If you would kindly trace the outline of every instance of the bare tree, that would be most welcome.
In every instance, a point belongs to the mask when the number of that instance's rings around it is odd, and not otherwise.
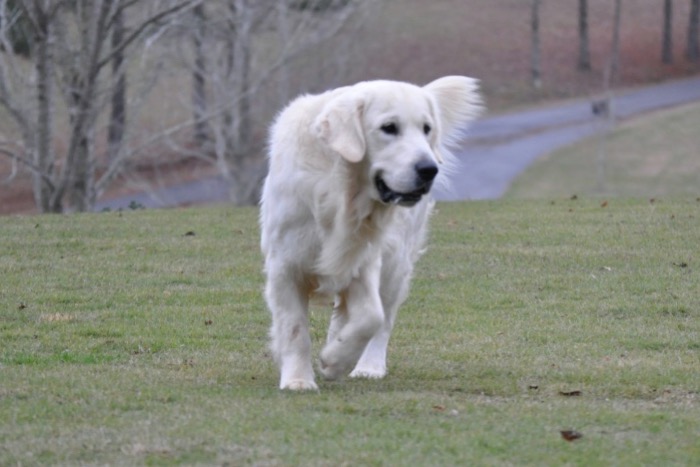
[[[212,155],[221,174],[229,181],[231,200],[237,204],[253,204],[257,202],[262,180],[267,170],[264,156],[265,130],[270,114],[267,108],[279,109],[285,102],[292,90],[290,78],[296,60],[320,44],[337,35],[377,2],[356,0],[309,0],[301,2],[266,0],[217,0],[206,3],[207,10],[194,10],[189,40],[192,54],[181,57],[192,71],[192,126],[196,147],[203,149],[207,157]],[[317,79],[306,84],[317,87],[321,84]],[[342,51],[334,50],[335,54],[342,55]],[[206,27],[201,27],[204,16]],[[266,109],[262,101],[269,103]],[[206,139],[207,145],[199,144]],[[201,50],[209,51],[205,56]]]
[[[541,57],[540,32],[540,0],[532,0],[531,7],[531,74],[532,84],[535,89],[540,89],[542,85],[541,72]]]
[[[662,63],[669,64],[673,62],[673,31],[672,33],[673,25],[673,0],[664,0],[662,37]]]
[[[33,174],[33,191],[37,205],[44,212],[51,211],[50,196],[55,189],[54,178],[55,169],[51,137],[53,133],[54,85],[53,78],[55,37],[53,19],[63,3],[58,1],[51,4],[37,2],[21,1],[14,2],[0,1],[0,10],[3,20],[0,24],[0,40],[6,53],[0,54],[0,104],[9,112],[21,136],[21,141],[11,142],[4,141],[4,155],[31,168]],[[15,51],[16,42],[13,37],[12,26],[21,21],[28,39],[22,54],[31,56],[33,64],[29,65]],[[29,67],[33,68],[34,82],[33,90],[27,87],[25,74]]]
[[[582,71],[587,71],[591,69],[589,40],[588,25],[588,0],[579,0],[578,5],[578,21],[579,43],[578,69]]]
[[[123,9],[118,9],[113,16],[113,24],[111,41],[111,45],[115,51],[112,61],[112,78],[114,82],[112,91],[110,119],[108,129],[108,153],[109,161],[117,161],[120,155],[125,134],[126,123],[127,91],[127,76],[124,67],[125,62],[124,49],[119,49],[119,45],[123,42],[126,31],[124,23],[124,17]]]
[[[620,61],[620,38],[621,24],[622,4],[622,0],[615,0],[612,46],[611,47],[611,53],[609,67],[609,74],[608,78],[609,82],[609,86],[616,82],[619,73]]]
[[[124,157],[114,157],[98,178],[96,171],[95,135],[99,116],[108,106],[105,97],[113,89],[113,122],[120,125],[118,132],[123,132],[125,109],[118,109],[120,83],[125,86],[124,81],[106,79],[103,70],[109,63],[118,63],[115,69],[122,68],[120,57],[150,28],[157,26],[175,13],[195,4],[195,0],[166,0],[150,3],[150,10],[137,5],[137,0],[56,0],[50,1],[16,0],[18,14],[26,20],[32,35],[30,55],[34,70],[34,79],[26,80],[23,75],[24,66],[13,52],[7,28],[0,24],[0,39],[8,53],[0,57],[0,105],[8,109],[22,136],[22,143],[9,152],[12,159],[20,162],[32,171],[36,204],[42,212],[62,212],[68,201],[72,209],[81,211],[90,209],[98,195],[112,180],[124,161]],[[56,98],[54,83],[58,84],[66,105],[69,140],[65,154],[58,154],[54,147]],[[135,11],[126,35],[121,17],[128,11]],[[7,0],[0,0],[0,10],[7,12]],[[112,131],[113,143],[122,138]]]
[[[207,25],[207,16],[204,3],[202,3],[193,8],[192,13],[194,20],[192,31],[193,64],[192,71],[192,103],[194,127],[194,140],[198,147],[206,150],[205,145],[210,141],[210,131],[206,121],[207,109],[206,88],[207,62],[204,50],[204,37],[206,33]]]
[[[690,11],[687,37],[686,58],[692,62],[696,62],[700,61],[700,0],[690,0]]]
[[[32,173],[36,203],[42,212],[87,211],[118,174],[124,174],[128,162],[157,143],[165,153],[174,149],[211,159],[230,183],[232,200],[239,204],[255,203],[266,168],[264,154],[265,130],[272,115],[295,92],[321,89],[344,82],[342,72],[332,76],[327,71],[343,63],[353,40],[334,40],[361,24],[361,18],[377,4],[378,0],[210,0],[205,3],[200,0],[155,0],[143,3],[137,0],[0,0],[0,46],[11,53],[0,54],[0,104],[8,111],[16,127],[9,133],[20,138],[0,141],[0,157],[10,157],[15,170],[20,163]],[[142,137],[132,134],[140,106],[148,101],[127,69],[145,65],[177,81],[179,73],[167,61],[175,50],[188,64],[193,87],[188,99],[182,99],[170,80],[162,85],[168,88],[169,102],[184,106],[168,115],[170,122]],[[8,19],[21,19],[28,24],[32,78],[26,80],[27,62],[14,53]],[[310,71],[309,61],[323,64],[316,74]],[[173,124],[171,116],[191,117]],[[18,4],[9,16],[8,2]]]

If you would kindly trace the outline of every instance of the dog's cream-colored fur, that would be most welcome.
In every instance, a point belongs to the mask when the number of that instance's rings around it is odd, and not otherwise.
[[[352,377],[381,378],[386,374],[387,347],[398,307],[407,298],[413,267],[424,249],[428,217],[433,205],[429,192],[436,171],[438,184],[450,159],[449,147],[479,112],[480,102],[476,79],[450,75],[422,87],[396,81],[369,81],[315,95],[300,96],[281,112],[271,130],[269,169],[262,195],[260,221],[267,279],[265,296],[272,315],[271,347],[280,371],[280,389],[316,390],[308,316],[309,297],[318,292],[336,297],[326,343],[320,354],[319,373],[331,380],[348,374]]]

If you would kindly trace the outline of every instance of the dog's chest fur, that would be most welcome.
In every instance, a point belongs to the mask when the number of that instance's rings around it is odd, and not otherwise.
[[[381,258],[384,247],[385,233],[395,221],[395,206],[387,206],[368,199],[353,199],[340,208],[322,210],[317,221],[320,248],[314,266],[315,282],[319,283],[317,291],[323,293],[336,293],[346,288],[352,280],[360,276],[363,269],[373,264],[381,264]]]

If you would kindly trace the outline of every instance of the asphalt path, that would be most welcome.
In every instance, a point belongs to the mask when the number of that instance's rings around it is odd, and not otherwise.
[[[596,134],[604,128],[605,119],[592,113],[591,99],[580,99],[549,107],[478,119],[467,131],[464,146],[455,152],[457,163],[449,175],[449,188],[436,188],[435,195],[438,200],[448,201],[494,199],[501,197],[515,178],[537,159],[555,150]],[[96,210],[128,208],[131,204],[151,208],[172,207],[182,205],[224,202],[228,199],[228,185],[222,177],[216,177],[181,184],[144,193],[140,193],[97,202]],[[649,112],[700,100],[700,76],[617,93],[610,98],[609,111],[616,119],[627,119]]]

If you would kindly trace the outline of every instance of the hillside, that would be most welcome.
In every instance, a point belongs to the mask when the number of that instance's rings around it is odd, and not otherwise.
[[[678,197],[695,197],[699,196],[700,161],[697,156],[698,126],[700,119],[700,104],[691,104],[672,109],[656,112],[637,119],[619,124],[608,134],[600,131],[596,136],[556,151],[537,161],[515,180],[505,196],[516,198],[561,198],[575,195],[606,197],[635,197],[644,199]]]

